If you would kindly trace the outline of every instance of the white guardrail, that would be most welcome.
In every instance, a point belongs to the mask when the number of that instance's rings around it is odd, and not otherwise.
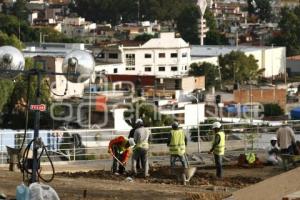
[[[40,130],[40,136],[51,155],[51,157],[54,161],[69,160],[91,160],[108,158],[107,149],[109,140],[119,135],[128,136],[129,131],[117,131],[113,129],[92,129],[88,130],[78,129],[73,129],[71,130]],[[252,125],[249,123],[224,123],[223,128],[227,138],[227,143],[226,147],[228,151],[241,151],[262,149],[269,145],[269,141],[272,136],[274,136],[281,123],[264,123]],[[0,164],[7,163],[7,146],[14,148],[20,148],[24,135],[24,130],[14,130],[2,129],[0,132]],[[164,155],[168,153],[168,149],[165,143],[166,143],[167,135],[170,133],[171,127],[149,127],[152,134],[152,141],[150,147],[151,155]],[[185,132],[188,139],[187,151],[190,153],[198,152],[198,133],[197,126],[184,126],[182,127]],[[211,124],[200,124],[200,148],[201,152],[210,150],[212,137]],[[300,132],[300,121],[289,121],[290,126],[294,129],[296,134]],[[25,142],[25,147],[33,139],[33,130],[28,130]],[[297,139],[300,140],[300,135],[296,135]]]

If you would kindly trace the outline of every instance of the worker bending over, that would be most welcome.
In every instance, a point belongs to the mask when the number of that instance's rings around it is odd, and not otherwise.
[[[110,153],[113,157],[112,172],[116,174],[116,175],[124,173],[126,164],[130,154],[130,147],[133,147],[135,144],[134,140],[131,138],[132,139],[128,139],[123,136],[119,136],[109,142],[108,153]]]

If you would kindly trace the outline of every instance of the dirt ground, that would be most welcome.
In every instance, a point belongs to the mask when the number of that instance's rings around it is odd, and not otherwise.
[[[168,168],[164,167],[160,167],[152,168],[150,173],[151,177],[146,179],[134,177],[132,181],[128,181],[127,176],[119,176],[113,175],[109,172],[100,170],[85,172],[65,173],[58,173],[53,181],[49,184],[55,189],[62,200],[82,200],[117,200],[121,199],[124,200],[141,199],[148,200],[155,199],[178,200],[218,200],[230,196],[232,192],[263,180],[269,177],[277,175],[283,172],[280,169],[268,166],[261,168],[255,168],[247,169],[234,166],[229,166],[225,168],[225,176],[223,180],[217,180],[214,175],[215,172],[213,168],[198,169],[195,175],[188,185],[184,186],[176,180],[176,177],[170,175]],[[0,168],[0,192],[7,194],[9,199],[13,199],[16,186],[21,182],[22,178],[21,173],[9,172]]]

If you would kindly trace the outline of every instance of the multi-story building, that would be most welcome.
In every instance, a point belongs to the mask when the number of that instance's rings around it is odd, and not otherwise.
[[[68,37],[72,38],[75,37],[83,37],[89,35],[90,35],[91,32],[95,31],[96,27],[96,23],[85,21],[85,18],[77,17],[66,17],[63,21],[61,27],[63,35],[64,34]]]
[[[158,21],[153,22],[153,23],[149,21],[143,21],[139,23],[124,23],[117,26],[116,25],[116,30],[120,32],[123,32],[127,34],[128,39],[134,39],[136,36],[144,34],[148,34],[153,35],[160,32],[161,31],[161,27],[159,23],[156,22]]]
[[[97,71],[104,71],[108,74],[145,75],[149,75],[161,77],[180,76],[187,74],[188,69],[190,62],[190,45],[181,38],[176,38],[174,33],[161,33],[159,38],[154,38],[142,45],[136,46],[108,46],[97,53],[97,60],[99,64],[97,67]]]

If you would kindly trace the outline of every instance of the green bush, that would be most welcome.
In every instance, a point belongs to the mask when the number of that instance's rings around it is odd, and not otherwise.
[[[274,103],[269,103],[271,104],[264,104],[264,114],[266,117],[273,116],[279,116],[284,115],[284,111],[283,110],[279,105]]]

